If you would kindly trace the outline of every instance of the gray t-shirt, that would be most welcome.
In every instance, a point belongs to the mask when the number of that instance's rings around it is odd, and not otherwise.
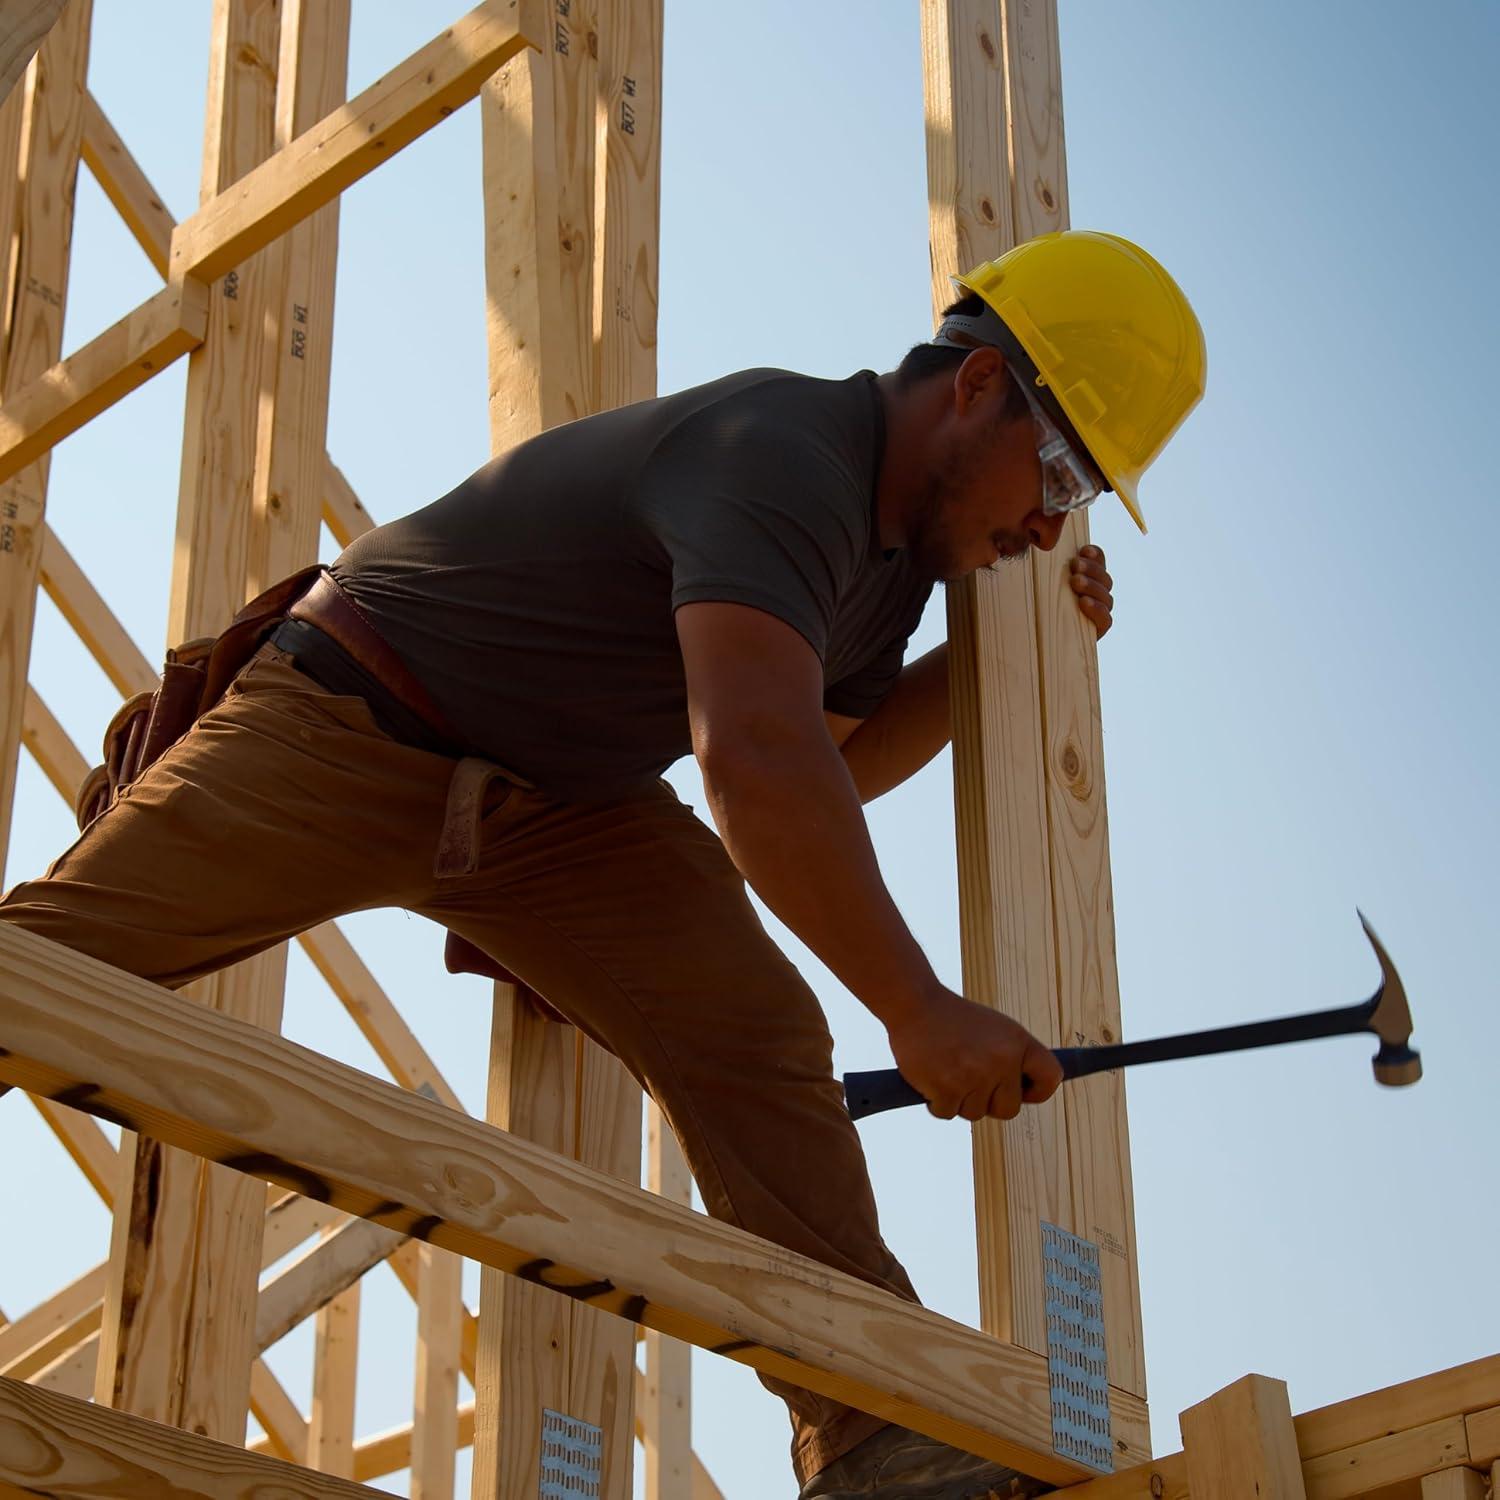
[[[674,608],[692,601],[736,602],[770,612],[806,636],[824,663],[825,708],[854,718],[869,715],[891,686],[932,585],[914,576],[905,550],[882,551],[875,522],[875,484],[885,437],[881,399],[871,371],[838,382],[762,368],[556,427],[500,456],[441,500],[357,539],[334,564],[333,574],[426,687],[465,743],[560,797],[589,800],[621,795],[655,778],[690,749],[683,664],[673,622]]]

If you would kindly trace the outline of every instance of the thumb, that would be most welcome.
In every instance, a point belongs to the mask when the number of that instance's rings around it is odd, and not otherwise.
[[[1040,1103],[1051,1097],[1063,1080],[1062,1067],[1053,1051],[1034,1040],[1027,1048],[1022,1058],[1022,1070],[1026,1083],[1022,1096],[1025,1103]]]

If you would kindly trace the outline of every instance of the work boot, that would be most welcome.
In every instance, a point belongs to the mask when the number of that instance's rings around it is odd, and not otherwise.
[[[1018,1500],[1047,1492],[1052,1486],[1019,1474],[1014,1470],[894,1424],[876,1432],[807,1481],[800,1491],[799,1500]]]

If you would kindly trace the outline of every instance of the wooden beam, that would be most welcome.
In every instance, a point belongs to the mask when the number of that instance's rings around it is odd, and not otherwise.
[[[1305,1460],[1377,1440],[1397,1432],[1439,1422],[1455,1414],[1477,1413],[1500,1404],[1500,1355],[1492,1355],[1300,1414],[1295,1420],[1300,1450]]]
[[[202,342],[207,322],[207,288],[200,282],[190,280],[168,286],[99,336],[7,396],[0,408],[0,484],[14,477],[65,438]]]
[[[239,1170],[285,1185],[619,1315],[1058,1483],[1085,1477],[1079,1466],[1052,1453],[1049,1385],[1045,1361],[731,1227],[696,1214],[242,1022],[25,932],[0,924],[0,1081],[70,1102]],[[1147,1440],[1142,1404],[1115,1392],[1111,1406],[1121,1462],[1145,1455]]]
[[[175,1494],[214,1500],[254,1500],[271,1494],[291,1500],[377,1499],[381,1493],[356,1484],[315,1476],[277,1459],[247,1453],[244,1449],[7,1380],[0,1380],[0,1495],[74,1497]]]
[[[251,1411],[266,1433],[273,1455],[300,1465],[307,1463],[308,1443],[308,1423],[264,1361],[257,1360],[252,1368],[249,1399]]]
[[[1399,1493],[1383,1500],[1416,1500],[1422,1476],[1438,1470],[1466,1463],[1468,1455],[1464,1417],[1456,1415],[1312,1458],[1304,1458],[1303,1468],[1308,1500],[1347,1500],[1403,1486]]]
[[[323,488],[323,519],[341,547],[347,547],[355,538],[373,527],[374,522],[340,468],[329,457],[324,471]]]
[[[1191,1492],[1201,1500],[1307,1500],[1286,1383],[1250,1374],[1180,1414],[1180,1424]]]
[[[166,280],[169,274],[170,240],[176,222],[92,94],[85,95],[81,151],[85,164],[158,273]]]
[[[41,563],[41,582],[49,597],[123,697],[154,689],[160,677],[49,525],[44,532]],[[74,791],[63,791],[65,798],[71,801]]]
[[[0,1375],[25,1381],[58,1356],[98,1329],[107,1267],[102,1264],[87,1272],[42,1304],[0,1329]]]
[[[256,1311],[254,1347],[261,1354],[300,1324],[357,1283],[370,1268],[385,1261],[405,1239],[398,1233],[361,1219],[351,1219],[326,1231],[324,1237],[260,1289]]]
[[[21,735],[23,745],[54,786],[79,785],[90,770],[83,757],[37,692],[28,684],[24,705]]]
[[[6,104],[0,145],[18,137],[17,155],[0,166],[0,188],[11,212],[0,225],[10,255],[0,311],[0,402],[7,402],[60,359],[82,120],[82,99],[87,68],[91,0],[71,0],[42,44],[24,84]],[[32,635],[49,465],[45,456],[0,486],[0,868],[8,845]]]
[[[311,128],[239,182],[221,191],[174,231],[171,248],[172,275],[213,281],[264,247],[473,98],[487,78],[530,44],[517,27],[517,0],[487,0],[354,99]]]

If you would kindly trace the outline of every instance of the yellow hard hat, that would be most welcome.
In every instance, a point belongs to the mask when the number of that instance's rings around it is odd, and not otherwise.
[[[1136,498],[1140,478],[1205,392],[1206,350],[1201,327],[1185,295],[1160,264],[1141,248],[1118,236],[1094,231],[1069,230],[1041,235],[953,280],[956,286],[977,294],[1001,320],[1035,370],[1035,387],[1046,405],[1054,400],[1091,458],[1144,533],[1146,527]]]

